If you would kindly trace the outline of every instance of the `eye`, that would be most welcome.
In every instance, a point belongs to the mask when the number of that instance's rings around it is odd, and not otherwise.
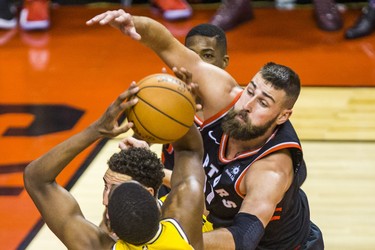
[[[206,53],[201,56],[206,59],[211,59],[215,57],[211,54]]]
[[[268,107],[268,103],[264,100],[259,100],[261,106],[264,107]]]

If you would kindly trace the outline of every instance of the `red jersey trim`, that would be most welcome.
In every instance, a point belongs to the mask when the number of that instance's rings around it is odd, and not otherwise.
[[[203,121],[198,118],[202,123],[201,122],[200,128],[202,129],[206,126],[207,126],[216,120],[220,118],[228,112],[234,105],[240,97],[243,92],[243,89],[242,91],[237,94],[237,95],[228,106],[223,109],[211,117]]]
[[[219,153],[219,160],[224,163],[228,163],[235,160],[245,158],[254,155],[259,152],[259,151],[263,146],[260,147],[254,150],[248,151],[246,151],[236,156],[235,158],[231,159],[227,159],[225,156],[225,154],[229,138],[227,134],[224,134],[221,139]],[[278,130],[277,128],[267,140],[265,143],[265,144],[269,142],[270,140],[274,138]]]
[[[274,152],[278,151],[282,149],[292,148],[296,148],[302,150],[301,146],[296,142],[286,142],[274,146],[264,152],[255,159],[252,163],[247,166],[238,178],[235,184],[235,189],[237,193],[237,194],[243,198],[245,197],[245,194],[242,194],[240,191],[239,187],[242,180],[250,166],[255,162],[260,159]]]

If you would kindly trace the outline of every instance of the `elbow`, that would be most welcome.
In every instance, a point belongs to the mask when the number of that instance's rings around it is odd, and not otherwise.
[[[36,191],[37,190],[41,190],[43,187],[42,183],[43,185],[42,179],[35,171],[35,166],[32,161],[25,169],[23,173],[23,176],[24,186],[27,192],[30,194]]]
[[[24,186],[26,190],[26,191],[30,192],[29,191],[33,185],[33,180],[32,176],[33,174],[32,167],[32,163],[31,163],[24,169],[23,176]]]

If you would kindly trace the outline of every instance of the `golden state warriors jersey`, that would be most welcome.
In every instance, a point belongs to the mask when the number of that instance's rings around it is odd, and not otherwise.
[[[127,243],[121,240],[117,241],[115,245],[113,246],[113,250],[192,250],[193,248],[189,243],[187,237],[182,229],[178,223],[178,222],[173,219],[164,219],[160,221],[160,226],[158,231],[154,238],[147,243],[137,246]]]

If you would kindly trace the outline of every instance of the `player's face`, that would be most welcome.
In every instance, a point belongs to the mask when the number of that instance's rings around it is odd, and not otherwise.
[[[265,134],[266,132],[274,129],[276,125],[280,124],[285,121],[285,117],[289,115],[288,110],[285,110],[283,105],[285,96],[285,92],[282,90],[276,90],[262,78],[260,73],[257,73],[248,85],[232,110],[228,113],[223,125],[224,132],[227,133],[234,138],[240,140],[248,140],[256,138]]]
[[[215,37],[209,37],[197,35],[190,37],[186,39],[186,44],[185,42],[186,47],[190,49],[199,55],[203,61],[224,69],[227,65],[228,61],[228,57],[219,47],[217,43],[217,41]]]
[[[108,204],[109,195],[111,191],[113,188],[114,187],[122,183],[132,181],[132,179],[130,176],[123,174],[122,174],[115,172],[108,168],[103,178],[105,186],[103,192],[103,205],[107,206]]]

